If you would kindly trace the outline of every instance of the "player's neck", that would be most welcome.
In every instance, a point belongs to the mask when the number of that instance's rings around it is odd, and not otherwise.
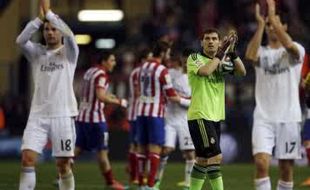
[[[47,49],[50,50],[54,50],[59,48],[63,45],[60,43],[58,44],[47,44]]]
[[[158,57],[153,57],[153,60],[156,61],[156,62],[161,64],[162,62],[162,58]]]
[[[106,71],[109,71],[109,69],[107,65],[105,64],[99,64],[100,67]]]
[[[205,56],[211,59],[215,56],[215,53],[213,52],[208,52],[204,50],[203,53]]]
[[[269,40],[268,45],[270,48],[275,49],[281,48],[282,46],[281,42],[278,40]]]

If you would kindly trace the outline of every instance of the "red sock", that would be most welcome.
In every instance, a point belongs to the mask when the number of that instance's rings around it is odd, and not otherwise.
[[[149,187],[153,187],[155,184],[155,179],[157,171],[160,161],[160,155],[155,153],[149,153],[148,156],[148,158],[150,162],[150,170],[148,178],[148,185]]]
[[[146,156],[142,154],[137,154],[138,168],[137,166],[138,170],[138,175],[139,185],[143,185],[143,181],[145,168],[146,162]]]
[[[306,152],[308,163],[309,167],[310,165],[310,148],[306,148]]]
[[[109,170],[103,174],[104,177],[106,181],[106,184],[109,185],[113,184],[114,179],[112,171],[112,169]]]
[[[138,165],[137,167],[138,163],[138,159],[136,153],[130,152],[129,155],[129,164],[130,180],[132,181],[137,180],[138,176],[138,167],[137,169]]]

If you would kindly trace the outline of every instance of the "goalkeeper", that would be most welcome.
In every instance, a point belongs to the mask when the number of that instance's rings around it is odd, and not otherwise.
[[[191,175],[190,190],[201,190],[207,175],[213,190],[224,190],[220,165],[222,160],[222,156],[220,146],[220,123],[225,119],[225,83],[224,78],[225,74],[233,74],[241,76],[246,76],[246,71],[242,61],[237,55],[235,49],[237,39],[237,35],[233,32],[228,35],[221,44],[219,32],[215,29],[206,29],[202,36],[201,43],[203,50],[201,53],[194,53],[189,56],[187,62],[189,83],[192,91],[191,97],[192,97],[190,106],[188,110],[188,123],[190,132],[197,155],[196,162],[192,170]]]

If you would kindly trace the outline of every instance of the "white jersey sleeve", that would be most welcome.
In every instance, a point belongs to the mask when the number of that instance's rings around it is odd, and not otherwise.
[[[75,40],[74,34],[73,33],[66,23],[59,18],[58,15],[54,14],[52,11],[48,11],[46,15],[46,19],[50,21],[51,24],[61,32],[64,38],[64,45],[66,52],[67,57],[70,63],[76,63],[78,58],[79,50],[78,46]]]
[[[30,40],[33,34],[34,33],[38,30],[43,23],[39,18],[34,19],[34,20],[29,22],[19,36],[17,37],[16,42],[21,48],[23,53],[28,60],[29,62],[33,62],[37,52],[38,52],[37,48],[38,44],[34,43],[31,41]]]
[[[294,63],[301,64],[302,64],[304,60],[305,55],[305,51],[304,47],[302,47],[299,43],[295,42],[294,43],[296,46],[299,52],[299,58],[297,59],[291,58],[296,62]]]

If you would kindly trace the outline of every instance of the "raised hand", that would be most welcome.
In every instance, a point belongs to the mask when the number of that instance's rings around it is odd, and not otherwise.
[[[238,37],[236,31],[232,30],[233,31],[230,31],[229,35],[231,40],[230,41],[229,50],[228,48],[227,56],[229,56],[232,61],[238,58],[237,51],[236,53],[236,48],[238,40]]]
[[[46,14],[50,9],[50,0],[41,0],[40,2],[42,9],[43,7],[44,14]]]
[[[260,10],[260,5],[257,3],[256,2],[255,9],[255,17],[258,23],[259,24],[264,26],[265,24],[265,20],[263,16],[261,15]]]
[[[230,44],[229,52],[234,52],[236,49],[236,47],[238,40],[237,32],[235,30],[231,30],[229,33],[230,39],[231,37]]]
[[[223,40],[220,47],[219,47],[217,52],[215,56],[216,57],[221,60],[222,60],[223,56],[224,58],[225,53],[227,50],[227,49],[230,45],[232,39],[231,36],[225,36],[223,39]]]
[[[39,10],[39,14],[38,17],[41,18],[39,19],[43,21],[45,17],[45,15],[42,7],[40,3]]]
[[[268,16],[271,17],[276,15],[276,8],[275,1],[273,0],[267,0],[268,10]]]

